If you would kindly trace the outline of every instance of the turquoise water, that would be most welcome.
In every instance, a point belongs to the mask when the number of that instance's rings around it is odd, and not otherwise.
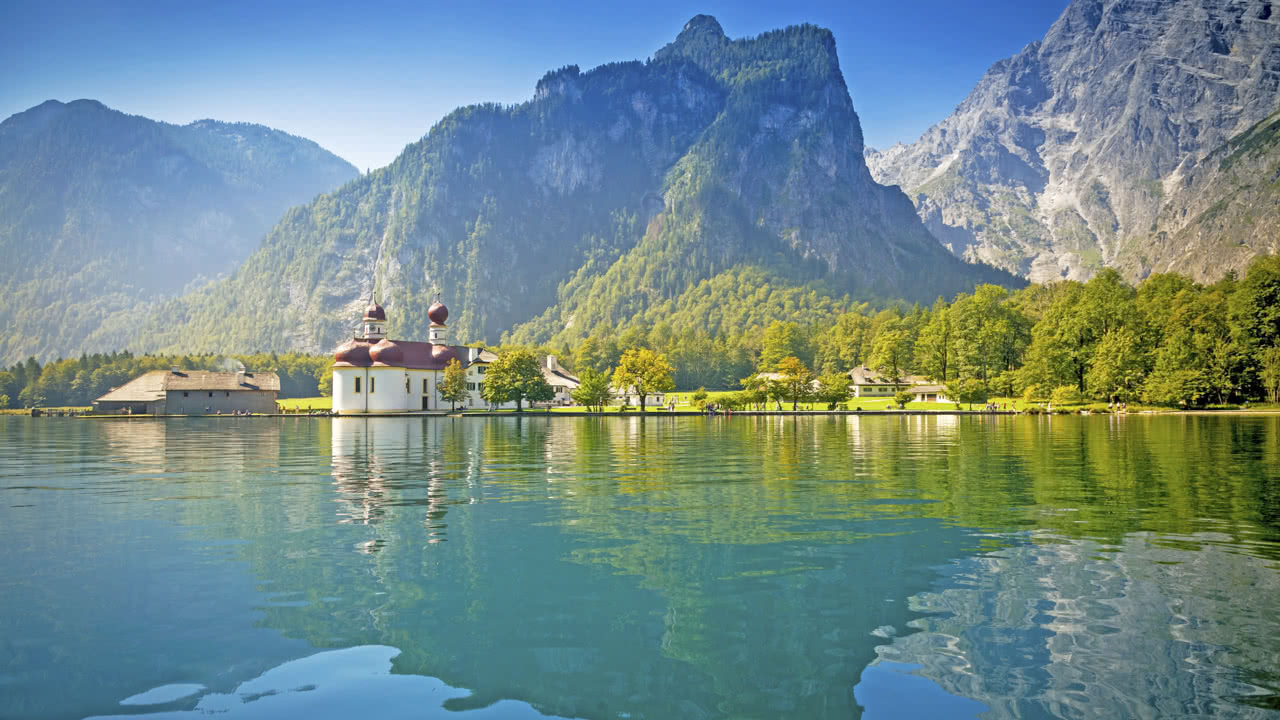
[[[274,419],[75,420],[0,417],[0,718],[78,718],[90,716],[217,717],[732,718],[1280,717],[1280,417],[882,417]]]

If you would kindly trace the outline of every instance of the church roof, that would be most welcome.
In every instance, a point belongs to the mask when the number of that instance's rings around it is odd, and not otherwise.
[[[465,366],[467,362],[467,348],[423,342],[383,339],[376,343],[363,340],[350,340],[339,347],[335,353],[335,367],[394,367],[425,370],[443,370],[451,359],[456,359]]]

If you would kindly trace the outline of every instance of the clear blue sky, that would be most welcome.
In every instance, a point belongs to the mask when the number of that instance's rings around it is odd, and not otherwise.
[[[202,118],[260,123],[310,138],[364,169],[384,165],[454,107],[486,100],[513,104],[530,98],[536,82],[547,70],[574,63],[584,70],[605,62],[646,58],[674,37],[689,18],[698,13],[714,14],[730,37],[754,35],[770,29],[807,22],[830,28],[836,36],[841,65],[869,145],[882,148],[899,141],[909,142],[950,113],[990,65],[1042,37],[1068,0],[997,0],[973,4],[954,0],[741,2],[661,0],[639,3],[563,1],[550,3],[329,1],[297,2],[186,2],[91,0],[36,2],[0,0],[0,119],[47,100],[95,99],[125,112],[181,124]]]

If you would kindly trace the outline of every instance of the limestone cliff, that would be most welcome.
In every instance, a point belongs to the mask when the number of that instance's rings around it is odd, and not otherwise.
[[[1205,156],[1274,112],[1280,96],[1280,17],[1271,0],[1074,0],[1041,40],[991,67],[951,116],[930,129],[915,143],[867,153],[868,164],[878,181],[900,185],[912,197],[921,218],[936,238],[961,257],[983,260],[1041,282],[1061,277],[1087,278],[1103,266],[1118,266],[1133,280],[1155,269],[1238,268],[1266,247],[1253,236],[1242,236],[1244,251],[1224,254],[1221,262],[1197,256],[1207,245],[1182,250],[1165,246],[1178,234],[1160,225],[1171,220],[1166,201],[1179,192]]]

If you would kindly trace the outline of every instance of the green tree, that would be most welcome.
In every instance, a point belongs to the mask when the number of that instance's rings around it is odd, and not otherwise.
[[[763,371],[770,371],[777,367],[779,362],[788,357],[804,358],[809,356],[808,341],[799,323],[774,320],[764,331],[758,367]]]
[[[4,409],[8,408],[10,400],[8,394],[0,394],[0,409]]]
[[[1082,396],[1078,388],[1074,385],[1062,385],[1053,389],[1050,398],[1050,404],[1057,406],[1064,406],[1082,403]]]
[[[945,384],[949,379],[949,367],[954,339],[952,335],[951,318],[948,306],[942,298],[938,298],[931,311],[928,320],[921,329],[914,348],[916,366],[922,374],[934,380]]]
[[[871,336],[871,319],[862,311],[841,313],[831,326],[818,334],[815,339],[815,366],[821,368],[823,373],[844,372],[864,364],[866,360],[868,340]]]
[[[975,403],[984,403],[988,400],[989,392],[986,384],[976,378],[964,378],[953,384],[948,386],[948,394],[959,403],[967,403],[970,411]]]
[[[895,393],[894,400],[900,409],[905,409],[906,405],[913,400],[915,396],[912,392],[906,390],[902,390]]]
[[[1263,349],[1260,353],[1260,376],[1269,401],[1275,403],[1280,403],[1280,347],[1270,347]]]
[[[769,381],[761,375],[757,373],[741,379],[740,384],[743,389],[743,399],[759,410],[767,401],[769,397]]]
[[[444,371],[442,380],[438,389],[441,398],[450,402],[451,410],[456,408],[457,404],[465,402],[469,395],[466,385],[466,373],[457,358],[451,358]]]
[[[705,388],[706,387],[699,387],[693,394],[691,399],[694,406],[700,410],[704,410],[708,401],[709,395]]]
[[[606,373],[613,365],[616,360],[617,346],[615,342],[597,335],[591,335],[582,341],[578,346],[573,358],[574,369],[579,372],[589,369],[601,373]]]
[[[602,412],[604,407],[612,399],[612,393],[609,374],[588,367],[579,372],[579,386],[570,392],[573,400],[580,405],[586,406],[589,411]]]
[[[1178,407],[1197,407],[1202,405],[1211,389],[1203,371],[1188,369],[1186,370],[1158,370],[1151,373],[1144,384],[1142,395],[1144,401],[1151,404]]]
[[[870,367],[886,377],[896,381],[901,379],[907,367],[911,353],[911,344],[909,334],[900,321],[892,321],[877,333],[869,360]]]
[[[507,402],[515,402],[517,412],[522,411],[524,402],[543,402],[551,400],[554,396],[554,390],[545,380],[536,356],[532,350],[519,348],[501,353],[486,372],[482,397],[488,402],[495,404]]]
[[[1109,330],[1098,344],[1086,375],[1088,392],[1094,397],[1126,402],[1136,398],[1146,375],[1146,359],[1136,335],[1126,327]]]
[[[798,357],[787,357],[778,362],[777,371],[781,376],[777,381],[781,387],[782,398],[791,402],[793,411],[797,410],[799,402],[807,401],[813,394],[812,382],[814,378],[811,370]]]
[[[827,404],[827,410],[834,410],[844,403],[848,401],[851,396],[851,386],[852,380],[846,372],[829,372],[819,376],[816,394],[817,400]]]
[[[636,348],[626,351],[622,356],[612,378],[614,386],[626,392],[629,388],[639,395],[641,412],[645,412],[647,395],[651,393],[674,390],[674,370],[665,356],[646,348]]]

